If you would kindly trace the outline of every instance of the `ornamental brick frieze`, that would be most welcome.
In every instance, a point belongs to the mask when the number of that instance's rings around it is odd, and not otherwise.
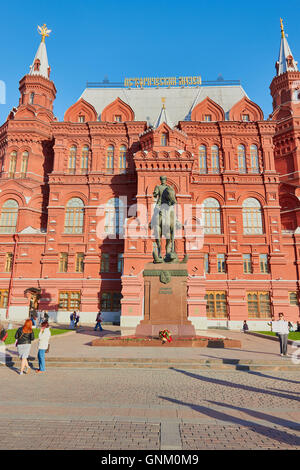
[[[212,184],[210,183],[220,184],[222,183],[222,179],[221,176],[217,177],[216,176],[212,177],[208,176],[202,177],[198,177],[192,176],[192,183],[199,184]]]

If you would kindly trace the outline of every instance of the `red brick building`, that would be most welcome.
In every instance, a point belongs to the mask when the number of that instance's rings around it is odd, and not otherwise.
[[[299,320],[300,208],[300,75],[282,27],[279,58],[270,88],[273,99],[273,112],[266,121],[259,106],[250,100],[239,83],[221,81],[200,84],[198,77],[127,79],[123,86],[106,83],[88,86],[78,101],[67,110],[61,123],[55,117],[52,111],[57,89],[50,77],[44,34],[29,73],[20,80],[20,100],[0,129],[0,315],[22,320],[28,313],[28,302],[23,291],[30,286],[42,289],[40,308],[50,311],[53,320],[68,321],[70,311],[81,309],[81,322],[93,322],[100,307],[105,320],[120,322],[122,326],[136,326],[143,317],[143,270],[146,263],[152,260],[153,240],[149,235],[153,189],[163,174],[167,176],[167,183],[175,189],[179,209],[185,214],[187,206],[191,212],[188,225],[199,224],[197,209],[202,208],[202,236],[189,237],[184,233],[176,239],[176,250],[180,258],[188,253],[188,315],[197,328],[225,325],[239,329],[246,318],[250,328],[264,328],[271,314],[284,311],[291,322]],[[147,215],[140,214],[147,208]]]

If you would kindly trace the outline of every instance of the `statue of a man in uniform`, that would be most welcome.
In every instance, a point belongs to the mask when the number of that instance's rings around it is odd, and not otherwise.
[[[156,242],[157,251],[153,253],[154,262],[157,263],[177,261],[178,259],[174,249],[174,240],[176,220],[175,206],[177,202],[174,189],[170,186],[166,184],[167,178],[165,175],[160,177],[161,184],[156,186],[154,190],[153,195],[156,200],[156,205],[154,211],[153,217],[151,222],[151,226],[154,231]],[[166,237],[166,257],[163,259],[161,251],[161,244],[162,236]]]

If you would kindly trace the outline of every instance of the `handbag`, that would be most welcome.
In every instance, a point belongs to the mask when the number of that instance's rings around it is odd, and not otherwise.
[[[23,331],[21,335],[15,342],[15,347],[19,346],[18,345],[18,342],[22,337],[24,335]]]

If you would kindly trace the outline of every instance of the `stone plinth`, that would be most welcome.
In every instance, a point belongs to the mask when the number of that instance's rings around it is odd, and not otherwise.
[[[144,318],[137,327],[136,331],[136,335],[143,336],[157,336],[160,330],[167,329],[171,332],[172,336],[182,337],[183,336],[195,336],[196,332],[194,327],[187,317],[187,276],[188,278],[187,265],[184,263],[162,263],[160,264],[148,263],[143,273],[144,281]]]

